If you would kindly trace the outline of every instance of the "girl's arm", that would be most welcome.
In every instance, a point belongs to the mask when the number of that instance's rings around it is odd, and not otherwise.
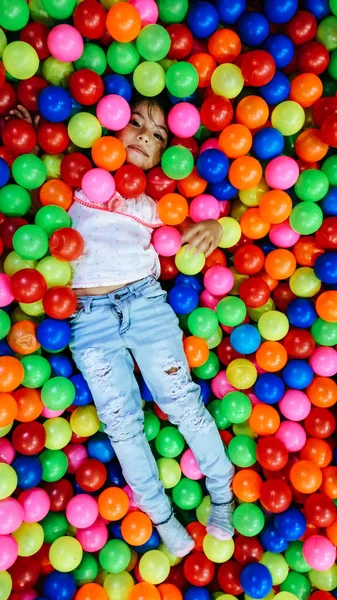
[[[214,220],[206,220],[199,223],[195,223],[188,219],[179,227],[182,234],[182,241],[189,244],[196,249],[196,253],[203,252],[207,258],[218,246],[222,238],[223,232],[222,227],[218,221]]]

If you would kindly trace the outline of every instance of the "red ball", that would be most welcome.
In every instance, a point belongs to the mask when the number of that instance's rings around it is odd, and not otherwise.
[[[34,421],[27,423],[21,423],[14,429],[12,437],[12,442],[17,452],[27,456],[35,455],[42,451],[44,447],[46,439],[46,432],[42,424],[36,421]]]
[[[22,119],[12,119],[4,123],[2,134],[3,144],[8,147],[10,151],[17,155],[29,153],[34,149],[37,140],[34,128],[31,124]]]
[[[313,105],[312,110],[312,116],[313,120],[317,127],[321,127],[326,119],[333,114],[337,114],[337,97],[322,97]]]
[[[81,69],[75,72],[70,78],[69,87],[70,87],[70,91],[75,101],[86,106],[95,104],[102,98],[104,91],[104,84],[102,78],[95,72],[89,69]],[[89,4],[93,4],[92,0],[89,0]]]
[[[75,312],[77,305],[77,297],[73,290],[64,286],[57,286],[49,289],[44,296],[43,301],[43,306],[45,311],[48,316],[54,319],[67,319]]]
[[[273,472],[281,470],[288,463],[288,450],[282,441],[276,438],[267,436],[268,437],[260,437],[257,443],[256,455],[258,463],[265,469]]]
[[[273,293],[273,299],[277,308],[281,311],[285,312],[288,305],[291,301],[297,297],[291,290],[288,282],[280,282],[276,288]]]
[[[185,577],[189,583],[193,586],[200,587],[204,587],[208,585],[212,580],[214,576],[215,572],[215,568],[214,563],[207,558],[204,554],[200,553],[196,553],[188,556],[185,561],[184,566],[184,573]]]
[[[234,114],[232,105],[230,101],[222,96],[215,95],[206,99],[202,104],[200,112],[201,121],[208,130],[216,132],[220,132],[231,123]]]
[[[230,560],[225,563],[221,565],[219,570],[217,576],[218,583],[223,592],[227,594],[231,594],[234,596],[238,596],[243,593],[243,589],[240,582],[240,575],[243,569],[243,565],[239,564],[240,563]]]
[[[219,345],[217,346],[216,350],[218,357],[222,364],[228,366],[233,360],[244,356],[235,350],[234,350],[230,343],[230,337],[225,337],[227,338],[223,338]]]
[[[311,411],[304,421],[305,428],[309,435],[309,436],[314,437],[321,439],[325,439],[330,437],[334,432],[336,428],[336,420],[332,413],[328,409],[324,408],[317,407],[313,407]]]
[[[38,143],[44,152],[54,155],[64,152],[70,143],[70,139],[68,133],[67,128],[64,123],[43,122],[39,127],[37,133],[37,137]]]
[[[170,570],[169,574],[166,580],[165,579],[165,583],[170,583],[176,586],[183,594],[189,586],[185,578],[184,573],[184,569],[182,564],[177,564],[179,565],[172,566]]]
[[[96,459],[85,459],[76,472],[76,482],[84,491],[89,492],[94,492],[100,489],[104,484],[107,478],[107,470],[104,464],[100,461]]]
[[[270,479],[262,483],[260,494],[260,501],[264,508],[270,512],[276,514],[283,512],[290,506],[292,499],[292,493],[289,486],[281,479]]]
[[[161,268],[161,279],[164,280],[170,280],[177,276],[179,272],[178,268],[176,267],[174,257],[167,257],[161,256],[159,257]]]
[[[18,557],[13,565],[8,571],[11,576],[12,580],[12,588],[14,592],[23,592],[32,588],[36,583],[39,577],[40,573],[40,565],[35,556],[31,556],[27,557],[18,556]]]
[[[255,86],[260,86],[268,84],[274,77],[276,70],[275,61],[271,54],[263,50],[254,50],[245,54],[241,64],[241,70],[244,78],[248,85]]]
[[[169,193],[173,193],[176,188],[176,181],[166,176],[163,171],[161,167],[156,167],[147,172],[147,183],[146,190],[149,195],[154,199],[159,200],[163,196]]]
[[[167,31],[171,39],[171,44],[170,49],[167,56],[170,60],[181,60],[187,57],[191,53],[193,46],[193,36],[190,30],[183,24],[178,23],[167,26]]]
[[[304,359],[310,357],[313,352],[315,348],[315,341],[313,337],[310,332],[304,329],[291,329],[287,334],[283,340],[283,344],[289,356],[299,359]]]
[[[50,502],[50,511],[56,512],[65,511],[68,503],[73,496],[74,495],[72,486],[70,482],[66,479],[61,479],[54,482],[50,482],[44,483],[43,488],[49,496]]]
[[[327,217],[323,222],[321,226],[315,235],[318,243],[322,248],[329,249],[337,249],[337,217]]]
[[[38,110],[38,97],[40,92],[48,86],[47,82],[42,78],[36,75],[34,75],[28,79],[22,80],[18,83],[17,90],[18,98],[19,102],[27,108],[27,110],[37,112]]]
[[[312,594],[310,595],[309,600],[335,600],[335,596],[332,594],[326,591],[318,591],[320,590],[316,591]]]
[[[42,274],[35,269],[25,268],[27,269],[22,269],[13,274],[11,278],[11,289],[15,299],[19,302],[28,303],[36,302],[42,299],[47,290],[47,284]]]
[[[262,557],[263,553],[263,548],[257,537],[246,537],[242,535],[238,535],[235,539],[234,557],[241,565],[245,566],[251,563],[259,562]]]
[[[70,186],[75,187],[80,187],[82,179],[85,173],[92,168],[92,164],[88,158],[79,152],[75,152],[67,155],[62,159],[60,168],[61,174],[61,179]]]
[[[263,268],[265,257],[262,249],[255,245],[250,243],[248,243],[239,247],[234,256],[234,266],[240,273],[248,275],[253,275],[258,273]]]
[[[147,182],[146,177],[142,169],[136,165],[130,164],[126,164],[118,169],[115,175],[115,180],[116,188],[117,192],[121,194],[124,198],[136,198],[145,191]]]
[[[50,31],[47,26],[41,23],[37,22],[30,22],[21,30],[20,35],[20,40],[27,43],[33,47],[37,53],[40,60],[44,60],[51,54],[49,50],[47,42],[48,36]]]
[[[91,0],[83,0],[75,9],[73,16],[74,25],[84,38],[97,39],[104,35],[106,27],[105,26],[107,13],[99,2],[94,2]]]
[[[191,537],[192,537],[195,543],[194,551],[202,552],[203,550],[203,541],[206,535],[206,528],[204,525],[197,521],[190,523],[186,526],[186,529]]]
[[[17,98],[16,93],[13,86],[9,82],[5,82],[0,89],[0,117],[4,117],[12,109],[17,105]]]
[[[188,149],[192,153],[194,160],[196,160],[199,154],[199,147],[196,141],[193,137],[187,138],[180,138],[176,136],[174,136],[171,141],[171,146],[178,145],[183,146]]]
[[[268,300],[270,296],[270,289],[268,285],[262,278],[256,277],[252,277],[242,282],[239,289],[239,293],[240,297],[245,303],[248,308],[257,308],[263,306]]]
[[[0,89],[3,86],[6,80],[6,73],[5,66],[4,68],[2,61],[0,64]]]
[[[321,528],[331,526],[335,521],[337,516],[336,507],[332,499],[325,494],[316,492],[307,497],[304,504],[304,512],[308,522],[316,527]]]
[[[74,229],[70,228],[60,228],[51,235],[49,242],[49,249],[52,255],[59,260],[68,261],[76,260],[82,254],[84,247],[84,241],[80,233]]]
[[[321,129],[321,133],[322,141],[332,147],[337,149],[337,114],[334,113],[327,118],[322,125]]]
[[[0,158],[2,158],[6,162],[9,167],[11,167],[16,157],[9,149],[8,147],[4,146],[0,146]]]
[[[321,42],[311,41],[301,46],[298,53],[298,67],[300,72],[305,73],[312,73],[319,75],[325,71],[329,65],[330,57],[329,51],[327,49]]]
[[[298,10],[295,14],[285,25],[285,34],[290,37],[294,44],[297,45],[303,44],[311,40],[315,37],[317,29],[317,22],[313,14],[308,11],[302,10]]]
[[[0,223],[0,235],[6,248],[13,250],[12,239],[15,233],[19,227],[23,226],[28,224],[28,221],[20,217],[8,217],[4,221]]]

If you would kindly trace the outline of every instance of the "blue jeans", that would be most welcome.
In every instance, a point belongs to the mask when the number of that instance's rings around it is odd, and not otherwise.
[[[202,401],[199,386],[192,380],[183,347],[182,336],[175,313],[166,300],[166,293],[154,277],[150,276],[107,295],[79,297],[78,309],[70,319],[72,331],[70,346],[76,364],[89,385],[99,417],[110,440],[122,468],[125,479],[132,489],[136,503],[157,524],[164,522],[172,512],[170,502],[159,479],[156,463],[143,430],[143,416],[141,395],[134,374],[134,358],[156,403],[169,416],[169,420],[176,425],[196,457],[201,471],[206,477],[206,483],[212,502],[219,503],[228,502],[232,498],[231,483],[234,469],[226,454],[223,444],[215,423]]]

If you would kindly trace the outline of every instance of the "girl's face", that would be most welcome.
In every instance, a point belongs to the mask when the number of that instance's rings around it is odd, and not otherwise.
[[[159,163],[167,144],[168,132],[163,111],[158,105],[149,105],[145,100],[140,102],[133,107],[129,124],[122,130],[116,132],[116,136],[123,144],[126,150],[126,161],[139,167],[145,170],[150,169]]]

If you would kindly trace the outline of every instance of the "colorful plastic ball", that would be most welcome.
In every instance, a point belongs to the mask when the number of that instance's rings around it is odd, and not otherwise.
[[[252,149],[254,154],[260,159],[265,160],[269,160],[279,156],[281,154],[284,147],[284,139],[281,133],[277,129],[270,127],[265,127],[256,132],[253,139],[253,144]]]
[[[150,538],[152,534],[152,525],[150,520],[148,516],[143,513],[139,511],[134,511],[125,516],[122,522],[121,528],[121,532],[125,541],[129,544],[136,547],[141,546],[147,543]]]
[[[297,181],[299,174],[299,166],[293,158],[284,156],[280,156],[275,158],[274,158],[268,163],[265,174],[266,181],[270,187],[278,189],[285,190],[293,186]]]
[[[185,244],[179,251],[176,256],[175,261],[176,265],[180,272],[189,275],[195,275],[200,272],[203,268],[205,264],[205,257],[203,253],[194,254],[193,249],[189,244]]]
[[[277,71],[272,79],[267,85],[261,86],[260,91],[262,98],[270,105],[275,105],[285,101],[289,97],[290,89],[290,85],[289,81],[287,77],[283,72]],[[277,126],[276,129],[280,129]]]
[[[108,129],[115,131],[123,129],[129,123],[131,111],[128,102],[121,96],[114,94],[105,95],[98,103],[96,110],[97,117],[101,124]]]
[[[86,112],[80,112],[72,116],[68,124],[68,133],[70,138],[73,143],[81,148],[91,148],[97,140],[101,137],[102,131],[100,123],[94,115]]]
[[[239,190],[246,190],[257,186],[261,180],[262,176],[262,168],[259,162],[254,157],[248,156],[243,156],[234,160],[230,166],[228,175],[230,183]]]
[[[141,557],[139,565],[140,574],[143,580],[148,583],[157,584],[162,583],[167,577],[169,573],[170,569],[169,561],[166,555],[162,552],[158,550],[152,550],[147,552]]]
[[[274,523],[276,528],[284,538],[290,541],[294,541],[299,539],[304,534],[306,526],[306,522],[304,517],[299,509],[292,507],[281,513],[276,515],[274,519]]]
[[[305,119],[305,114],[303,109],[297,102],[291,101],[285,101],[278,104],[272,113],[271,121],[273,126],[280,131],[282,135],[287,136],[295,134],[303,127]]]
[[[68,91],[63,89],[62,87],[54,86],[49,86],[41,91],[38,97],[38,108],[40,113],[46,120],[59,123],[68,119],[71,113],[71,97]]]
[[[261,337],[256,327],[252,325],[246,325],[242,324],[244,325],[240,325],[234,329],[230,336],[230,342],[233,348],[238,352],[242,354],[251,354],[257,350],[260,345],[261,341]]]
[[[268,569],[263,564],[257,563],[245,566],[240,576],[241,586],[246,594],[254,598],[264,598],[268,595],[272,588],[272,577]]]
[[[83,553],[80,543],[77,540],[67,536],[61,536],[51,544],[49,552],[49,559],[53,567],[60,572],[65,573],[72,571],[79,566],[82,559]]]
[[[325,571],[332,567],[336,559],[336,549],[332,543],[325,537],[321,535],[313,535],[304,541],[303,550],[303,556],[307,563],[314,569],[318,571]]]
[[[255,367],[248,359],[239,358],[234,360],[227,366],[227,377],[229,382],[237,389],[247,389],[251,387],[255,382],[257,378],[257,372]]]
[[[270,53],[274,59],[276,66],[276,68],[281,69],[287,66],[292,60],[294,56],[294,45],[291,39],[287,35],[281,34],[274,34],[269,37],[264,44],[263,49]]]
[[[240,93],[244,85],[244,80],[240,68],[232,64],[220,64],[214,71],[212,75],[211,82],[212,89],[214,93],[229,99],[237,97]]]
[[[82,36],[75,27],[65,24],[55,26],[49,33],[48,38],[48,47],[53,57],[62,62],[73,62],[80,58],[82,54],[84,46]]]
[[[215,149],[211,149],[203,152],[199,157],[196,164],[197,170],[199,175],[205,180],[210,183],[218,183],[224,179],[228,173],[229,163],[227,156],[219,150]]]
[[[170,111],[168,117],[168,125],[173,134],[182,138],[188,138],[194,135],[198,130],[200,126],[200,118],[198,110],[191,104],[187,102],[181,102],[176,104]]]
[[[13,77],[20,80],[24,80],[28,79],[34,75],[38,69],[39,65],[39,58],[35,49],[29,44],[23,41],[13,41],[4,48],[2,58],[4,66],[7,72]]]

